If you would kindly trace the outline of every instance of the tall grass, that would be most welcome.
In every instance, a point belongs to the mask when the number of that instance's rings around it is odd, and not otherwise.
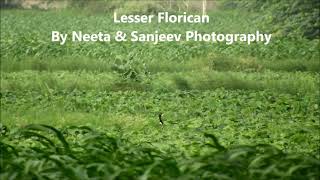
[[[34,90],[40,91],[61,90],[66,90],[70,91],[75,90],[107,90],[114,91],[137,90],[147,91],[158,90],[168,91],[183,90],[213,90],[218,88],[248,90],[254,90],[258,91],[265,90],[271,90],[282,93],[318,94],[319,79],[317,74],[307,73],[302,72],[290,73],[281,72],[277,73],[267,71],[262,73],[258,72],[254,73],[234,72],[204,71],[199,71],[164,73],[158,73],[153,75],[137,74],[137,78],[141,79],[134,80],[124,74],[111,72],[106,73],[79,71],[72,72],[60,71],[49,72],[29,71],[24,71],[9,73],[2,73],[1,82],[1,91]]]
[[[183,179],[316,179],[319,175],[319,118],[319,40],[293,39],[275,36],[268,46],[259,43],[226,45],[222,43],[218,44],[189,42],[151,44],[147,43],[116,42],[106,43],[74,43],[68,42],[63,46],[50,42],[50,33],[53,29],[70,34],[70,29],[81,30],[86,33],[106,32],[114,34],[117,30],[136,31],[147,33],[153,33],[155,29],[161,29],[161,33],[183,33],[187,30],[196,29],[200,32],[241,33],[254,32],[258,29],[268,34],[268,28],[259,26],[255,14],[248,12],[218,10],[210,13],[211,19],[210,24],[196,25],[182,24],[178,26],[157,24],[139,25],[113,24],[111,15],[103,12],[105,7],[96,7],[99,12],[78,12],[77,8],[70,10],[49,11],[25,10],[1,10],[1,61],[1,85],[0,96],[1,102],[0,147],[0,179]],[[164,113],[164,125],[160,127],[158,116],[160,112]],[[134,3],[129,3],[130,7],[136,7]]]
[[[114,179],[192,179],[196,178],[207,179],[229,179],[238,178],[242,179],[299,178],[315,179],[320,175],[318,169],[320,166],[320,161],[311,156],[302,156],[298,154],[291,154],[285,153],[272,146],[263,144],[251,146],[242,146],[226,147],[222,146],[214,135],[210,134],[204,134],[203,139],[207,142],[202,144],[202,147],[208,150],[204,154],[190,157],[178,156],[174,156],[158,150],[147,144],[139,144],[138,146],[118,137],[114,137],[102,132],[98,132],[86,126],[73,127],[69,127],[59,130],[53,127],[45,125],[32,124],[26,126],[15,133],[6,134],[0,143],[1,153],[0,157],[1,179]],[[9,138],[13,139],[10,142],[5,141]],[[21,142],[18,144],[13,142]]]

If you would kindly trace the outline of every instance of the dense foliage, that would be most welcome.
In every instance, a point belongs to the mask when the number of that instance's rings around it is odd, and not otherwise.
[[[17,144],[12,146],[0,141],[1,154],[0,157],[1,179],[117,179],[192,179],[196,178],[205,179],[258,179],[283,178],[308,179],[315,179],[320,175],[318,169],[320,166],[320,161],[312,157],[304,156],[297,154],[287,154],[276,148],[269,145],[263,144],[252,146],[237,146],[226,148],[220,144],[215,136],[210,134],[205,134],[203,140],[207,142],[202,144],[201,147],[207,149],[206,153],[197,156],[187,157],[182,156],[175,158],[147,144],[131,144],[128,140],[110,136],[104,133],[97,132],[88,127],[84,126],[77,127],[73,126],[64,128],[60,131],[52,127],[45,125],[29,125],[10,135],[10,139]],[[18,145],[19,141],[26,141],[25,145]],[[206,140],[205,137],[211,141]]]
[[[299,0],[292,4],[285,1],[252,1],[224,4],[237,9],[209,11],[210,23],[202,25],[177,24],[113,24],[111,13],[105,13],[105,8],[114,9],[120,1],[114,1],[107,7],[81,1],[71,10],[1,10],[0,50],[1,54],[1,86],[0,95],[1,105],[0,142],[0,179],[225,179],[315,179],[319,177],[320,106],[319,102],[319,40],[312,30],[318,26],[315,17],[311,18],[315,11],[309,4]],[[49,40],[52,30],[68,33],[73,30],[88,33],[107,32],[111,34],[118,30],[152,33],[158,29],[163,33],[183,33],[187,30],[196,29],[200,32],[245,33],[259,31],[273,34],[270,44],[266,46],[260,43],[227,45],[223,43],[186,42],[153,44],[149,43],[113,42],[109,43],[69,42],[62,46]],[[154,6],[142,9],[136,4],[128,3],[124,11],[149,12]],[[164,125],[160,125],[158,116],[163,113]],[[305,8],[311,13],[301,14]],[[79,12],[79,8],[90,9]],[[259,8],[260,18],[256,15]],[[305,26],[302,19],[307,19]]]
[[[205,32],[236,33],[254,33],[258,30],[270,33],[268,29],[263,28],[257,23],[251,20],[254,16],[236,11],[219,12],[214,12],[210,14],[211,20],[209,24],[197,25],[182,24],[178,27],[174,24],[154,24],[140,25],[132,24],[128,26],[124,24],[114,24],[112,15],[100,14],[90,15],[76,11],[48,12],[12,11],[3,11],[1,24],[3,31],[1,31],[1,56],[7,59],[14,58],[19,59],[32,56],[38,58],[42,58],[66,56],[77,57],[82,56],[111,61],[118,59],[127,61],[129,59],[140,61],[150,61],[154,60],[159,62],[166,61],[170,62],[175,61],[186,61],[191,58],[195,57],[199,59],[214,54],[220,54],[246,57],[251,56],[263,59],[275,60],[286,59],[293,59],[316,60],[319,55],[318,46],[319,40],[310,41],[303,39],[290,39],[283,37],[273,37],[270,45],[266,46],[261,43],[255,43],[249,46],[241,43],[232,45],[227,45],[223,43],[184,42],[176,43],[162,43],[154,46],[149,43],[119,43],[115,42],[93,43],[75,43],[68,41],[65,46],[60,46],[59,43],[51,43],[51,33],[52,29],[70,34],[70,30],[79,31],[86,33],[108,32],[114,35],[116,31],[125,29],[125,32],[137,31],[145,33],[152,33],[159,28],[161,33],[184,33],[192,28]],[[37,27],[41,24],[41,30]],[[239,19],[240,13],[243,18]],[[43,19],[50,19],[44,22]]]
[[[265,28],[270,30],[275,33],[281,36],[300,37],[304,37],[310,39],[314,39],[319,38],[320,32],[320,24],[319,17],[320,1],[316,0],[297,0],[293,1],[289,0],[250,0],[230,1],[226,0],[224,6],[230,8],[242,8],[259,13],[257,18]]]

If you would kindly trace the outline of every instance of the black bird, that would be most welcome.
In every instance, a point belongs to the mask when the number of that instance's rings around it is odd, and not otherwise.
[[[158,117],[159,117],[160,124],[163,125],[164,125],[164,123],[162,117],[163,113],[160,113]]]

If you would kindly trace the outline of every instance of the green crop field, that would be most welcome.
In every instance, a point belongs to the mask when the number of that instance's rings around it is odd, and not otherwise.
[[[266,17],[279,9],[272,6],[270,11],[260,12],[249,10],[253,1],[238,8],[233,8],[225,1],[225,8],[219,8],[209,11],[210,24],[114,24],[112,14],[74,8],[70,9],[50,10],[1,9],[1,87],[0,91],[1,107],[0,140],[0,179],[178,179],[317,179],[320,175],[320,103],[319,88],[320,82],[319,37],[311,37],[302,32],[303,27],[309,28],[310,23],[297,28],[298,22],[292,23],[290,17],[284,26],[281,18],[277,24],[261,17],[264,12]],[[182,33],[189,30],[196,30],[200,32],[241,33],[253,33],[257,30],[274,33],[269,45],[237,43],[233,44],[200,42],[161,42],[156,45],[151,43],[115,42],[67,42],[64,46],[51,41],[51,31],[65,32],[80,31],[88,33],[107,32],[112,34],[119,30],[152,33],[157,29],[163,33]],[[298,30],[285,34],[289,28]],[[164,124],[159,124],[160,113]],[[319,20],[317,16],[315,24],[319,27]],[[303,18],[312,16],[305,12]],[[276,24],[268,27],[268,22]]]

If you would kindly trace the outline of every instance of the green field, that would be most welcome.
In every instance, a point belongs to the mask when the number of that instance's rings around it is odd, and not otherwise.
[[[258,23],[257,13],[237,10],[216,10],[208,13],[212,20],[209,24],[200,25],[134,24],[136,25],[113,24],[111,14],[75,10],[1,10],[1,94],[0,179],[317,179],[320,175],[320,147],[320,125],[319,88],[320,82],[319,39],[294,38],[279,35],[275,35],[267,47],[261,43],[227,45],[223,43],[183,42],[161,43],[157,45],[150,43],[115,42],[105,43],[68,43],[62,46],[51,42],[51,30],[68,33],[72,30],[90,33],[105,32],[113,33],[118,30],[130,31],[134,30],[153,33],[158,28],[162,33],[183,32],[194,28],[202,32],[239,33],[255,32],[257,29],[268,32],[268,28]],[[165,124],[160,126],[158,116],[162,112]]]

